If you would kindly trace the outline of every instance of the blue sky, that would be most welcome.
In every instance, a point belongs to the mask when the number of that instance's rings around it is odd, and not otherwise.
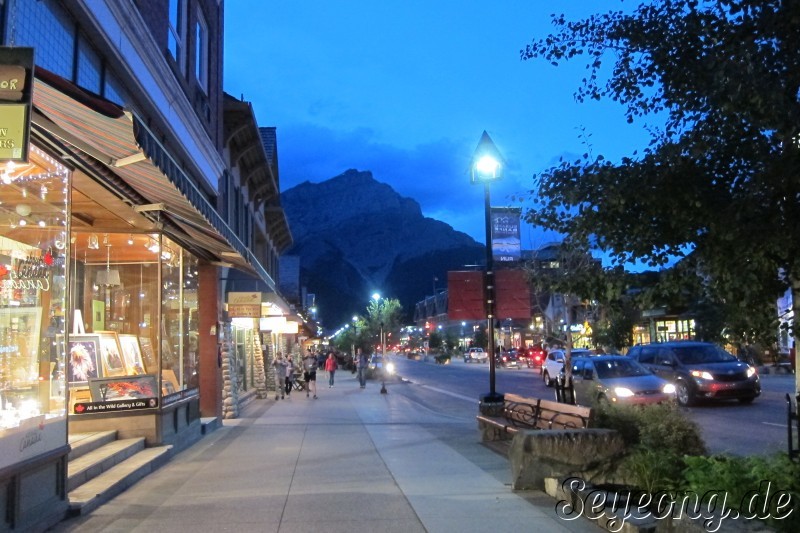
[[[519,52],[527,43],[552,31],[551,13],[565,13],[570,20],[621,7],[630,9],[634,3],[617,0],[379,0],[231,0],[225,3],[224,88],[228,93],[252,102],[259,126],[277,126],[281,189],[285,190],[304,181],[321,182],[349,169],[370,170],[378,181],[390,184],[399,194],[417,200],[426,216],[440,220],[484,243],[483,187],[470,185],[468,171],[470,158],[484,129],[488,132],[508,162],[506,178],[491,187],[492,206],[520,205],[510,199],[533,188],[532,176],[556,163],[561,156],[574,157],[588,151],[581,130],[588,136],[591,151],[614,161],[647,145],[644,123],[626,124],[622,107],[610,101],[578,104],[573,95],[586,71],[581,60],[557,68],[542,60],[520,61]],[[522,248],[536,248],[554,237],[524,226],[522,233]]]

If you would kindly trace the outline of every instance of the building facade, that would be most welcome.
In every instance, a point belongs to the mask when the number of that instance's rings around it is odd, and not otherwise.
[[[263,330],[260,320],[266,309],[288,312],[275,288],[279,255],[292,241],[278,198],[277,155],[269,159],[248,106],[225,96],[222,89],[223,5],[216,0],[1,1],[3,54],[0,67],[19,71],[18,53],[30,51],[32,62],[20,99],[29,101],[24,157],[0,157],[0,504],[3,530],[41,529],[63,518],[67,508],[66,470],[70,434],[113,429],[121,437],[143,437],[148,446],[188,447],[201,436],[200,417],[222,417],[224,407],[259,386],[254,376],[265,373],[262,354],[266,338],[283,340],[290,328]],[[259,295],[250,328],[235,324],[228,294],[245,290]],[[2,93],[0,100],[19,96]]]

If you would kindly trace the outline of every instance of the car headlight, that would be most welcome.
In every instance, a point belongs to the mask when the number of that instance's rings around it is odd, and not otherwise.
[[[669,383],[663,387],[662,392],[666,394],[674,394],[676,393],[676,389],[674,385],[675,384]]]
[[[395,367],[393,363],[387,363],[386,366],[386,371],[391,374],[392,373],[394,373],[395,369]]]
[[[615,395],[620,398],[625,398],[629,397],[634,396],[634,392],[629,389],[624,387],[615,387],[614,390]]]
[[[694,371],[691,371],[691,375],[696,378],[698,378],[706,380],[712,380],[714,379],[712,375],[708,372],[706,371],[692,370]]]
[[[756,374],[757,372],[756,368],[751,366],[749,366],[747,370],[747,377],[749,378]]]

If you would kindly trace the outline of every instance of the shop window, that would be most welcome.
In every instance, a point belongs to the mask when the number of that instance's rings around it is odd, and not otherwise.
[[[115,410],[130,408],[130,401],[148,400],[143,408],[156,407],[159,402],[149,400],[197,387],[198,377],[197,260],[168,238],[157,234],[103,233],[81,230],[71,233],[71,277],[74,281],[70,305],[74,326],[67,336],[67,348],[71,364],[67,372],[70,394],[69,413],[80,414],[86,411],[86,403],[115,403]]]
[[[67,271],[65,254],[67,246],[66,229],[69,176],[67,170],[35,146],[31,146],[29,164],[0,164],[0,437],[25,427],[43,427],[55,419],[63,419],[66,407],[64,339]],[[6,456],[0,459],[0,468],[6,465]]]
[[[162,269],[162,325],[161,329],[162,361],[162,371],[165,376],[169,376],[179,390],[199,387],[199,333],[197,280],[198,282],[198,260],[167,238],[163,236],[161,249]]]

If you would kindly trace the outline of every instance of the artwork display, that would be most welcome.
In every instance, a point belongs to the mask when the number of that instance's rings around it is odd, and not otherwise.
[[[139,340],[137,336],[130,334],[119,334],[119,342],[124,361],[129,374],[136,374],[138,375],[146,373],[147,368],[143,362],[141,349],[139,344]]]
[[[167,369],[162,371],[162,393],[166,395],[166,394],[170,394],[181,390],[178,383],[178,380],[174,371]]]
[[[134,376],[124,376],[108,378],[101,378],[90,380],[89,385],[91,396],[93,402],[106,402],[127,399],[134,399],[157,398],[157,383],[155,375],[138,375]]]
[[[145,370],[151,372],[156,372],[157,366],[154,351],[149,337],[140,336],[138,339],[141,350],[141,355]]]
[[[116,332],[97,332],[100,340],[100,350],[103,369],[103,375],[108,377],[121,376],[128,374],[122,354],[118,337]]]
[[[87,382],[91,379],[94,379],[102,376],[102,364],[99,357],[101,352],[99,335],[93,334],[83,334],[81,335],[70,335],[67,345],[67,360],[66,364],[67,374],[67,382],[74,383]]]

